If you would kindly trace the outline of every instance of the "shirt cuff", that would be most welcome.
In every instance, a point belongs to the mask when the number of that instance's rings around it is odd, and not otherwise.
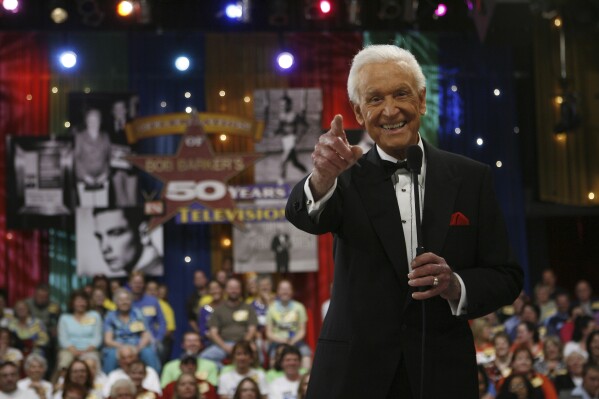
[[[454,273],[458,280],[461,287],[461,293],[459,301],[448,300],[448,303],[451,309],[452,315],[456,316],[460,316],[466,314],[467,305],[467,301],[466,288],[463,281],[460,276],[456,273]]]
[[[308,213],[311,219],[318,221],[318,219],[323,210],[326,203],[329,200],[333,194],[337,184],[337,180],[336,178],[333,185],[330,189],[319,201],[315,201],[309,186],[310,179],[312,175],[311,173],[306,180],[304,186],[304,191],[306,198],[306,204]]]

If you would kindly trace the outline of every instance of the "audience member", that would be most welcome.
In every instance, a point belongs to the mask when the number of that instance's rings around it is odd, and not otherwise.
[[[494,384],[490,380],[483,366],[479,364],[477,367],[478,373],[479,399],[494,399],[495,395]]]
[[[538,283],[548,288],[550,297],[551,299],[555,299],[557,292],[563,291],[557,284],[557,277],[554,270],[550,268],[547,268],[542,271],[541,276],[541,281]]]
[[[571,341],[567,342],[564,347],[564,356],[566,356],[573,351],[582,351],[587,353],[586,342],[587,338],[595,329],[596,325],[595,320],[591,317],[587,315],[583,315],[577,317],[574,321],[574,329]]]
[[[17,301],[14,305],[15,317],[8,322],[6,326],[15,338],[15,346],[22,351],[25,356],[34,351],[43,354],[47,348],[49,341],[49,337],[44,324],[40,319],[31,316],[29,308],[25,301]]]
[[[77,385],[71,385],[67,386],[59,399],[96,399],[96,398],[87,394],[85,388],[81,386]]]
[[[204,380],[215,386],[218,384],[218,367],[214,362],[208,359],[203,359],[199,357],[202,347],[201,341],[198,333],[194,331],[188,331],[183,335],[182,342],[182,346],[184,353],[180,360],[173,360],[169,362],[164,366],[161,377],[161,384],[163,388],[169,384],[177,380],[183,371],[181,368],[184,359],[194,358],[196,367],[193,372],[201,379]]]
[[[106,303],[107,298],[103,290],[99,288],[94,288],[90,297],[90,309],[95,311],[104,319],[108,311],[116,310],[116,305],[111,301],[110,301],[114,306],[114,308],[106,306],[107,302]]]
[[[12,339],[12,333],[7,328],[3,327],[0,330],[0,363],[9,361],[15,363],[20,369],[23,358],[23,355],[21,351],[13,346]]]
[[[265,396],[261,394],[258,384],[254,379],[250,377],[246,377],[241,380],[238,385],[233,396],[233,399],[258,399],[265,398]],[[223,399],[223,396],[220,397]]]
[[[220,376],[218,387],[218,393],[221,399],[231,399],[234,395],[237,387],[242,379],[246,377],[250,377],[256,380],[260,388],[261,395],[268,395],[268,385],[266,381],[264,371],[257,369],[251,367],[255,361],[253,349],[249,341],[238,341],[233,348],[233,360],[234,368],[229,371],[223,371]]]
[[[182,375],[191,375],[196,384],[199,386],[200,394],[204,397],[217,397],[216,386],[218,380],[216,372],[214,374],[214,379],[217,381],[213,383],[207,380],[208,376],[208,372],[198,369],[198,360],[196,356],[185,354],[182,358],[179,364],[180,375],[178,375],[176,379],[163,386],[163,390],[162,399],[171,399],[175,396],[176,387],[180,382],[179,380]],[[208,360],[203,360],[203,362],[208,362]]]
[[[227,356],[231,355],[235,342],[243,340],[252,341],[256,333],[257,319],[253,308],[243,302],[241,295],[242,290],[240,281],[235,278],[230,278],[227,282],[225,289],[227,297],[225,301],[214,309],[214,313],[208,322],[210,329],[210,339],[213,343],[202,352],[201,357],[214,361],[218,364],[222,364],[222,362]]]
[[[564,324],[560,332],[560,337],[564,343],[566,343],[572,340],[575,325],[575,321],[579,316],[583,316],[584,314],[580,306],[572,306],[570,310],[570,316],[568,320]]]
[[[599,364],[599,330],[595,330],[589,334],[586,340],[586,348],[588,355],[588,360],[590,363]]]
[[[582,279],[577,282],[575,289],[575,295],[576,299],[573,306],[579,306],[584,314],[591,317],[594,317],[596,312],[599,312],[599,299],[593,296],[592,288],[590,284],[587,280]]]
[[[220,305],[223,301],[223,288],[219,282],[213,279],[208,286],[208,295],[204,296],[204,298],[209,297],[212,301],[208,304],[206,304],[201,307],[197,316],[197,327],[193,330],[199,332],[202,343],[205,347],[211,345],[210,335],[210,331],[208,323],[216,307]]]
[[[540,315],[539,319],[541,323],[545,323],[546,320],[551,316],[556,313],[557,308],[555,301],[551,297],[551,288],[541,283],[540,283],[535,286],[534,296],[534,300],[535,304],[540,310]]]
[[[108,310],[116,310],[116,306],[111,299],[114,292],[111,286],[111,281],[104,275],[94,275],[92,283],[94,289],[100,289],[104,294],[105,300],[103,306]]]
[[[547,335],[560,336],[561,330],[570,317],[569,310],[570,312],[570,295],[565,291],[560,291],[555,294],[556,312],[546,320],[545,324],[547,331]]]
[[[581,386],[575,388],[568,394],[561,395],[559,399],[593,399],[599,397],[599,365],[589,363],[584,367],[583,376],[583,381]]]
[[[495,357],[495,352],[492,340],[492,329],[486,318],[478,318],[471,321],[470,327],[471,327],[474,340],[477,362],[477,364],[486,364],[493,361]]]
[[[250,305],[258,296],[258,277],[256,273],[252,272],[245,273],[245,302]]]
[[[516,374],[510,376],[506,379],[499,392],[497,399],[544,399],[542,392],[535,390],[532,384],[525,376]]]
[[[271,360],[271,364],[274,363],[274,352],[278,345],[285,344],[296,346],[300,351],[302,355],[302,365],[306,368],[310,368],[311,354],[311,350],[304,341],[306,330],[307,317],[305,307],[300,303],[293,299],[293,288],[291,282],[287,280],[281,280],[278,285],[277,290],[277,298],[269,307],[267,315],[266,332],[266,337],[270,341],[269,356]]]
[[[523,290],[520,295],[515,299],[512,305],[508,305],[503,307],[498,310],[498,316],[500,321],[504,324],[506,333],[507,333],[512,341],[515,337],[515,331],[517,327],[521,320],[520,316],[523,307],[525,303],[528,303],[528,298],[525,292]]]
[[[117,306],[117,310],[108,313],[104,322],[104,334],[103,367],[105,373],[109,373],[117,367],[116,351],[124,345],[132,345],[136,347],[139,352],[140,358],[149,366],[160,372],[160,366],[158,358],[154,349],[151,345],[152,338],[145,318],[139,309],[132,308],[132,296],[130,292],[124,289],[119,289],[115,294],[115,302]]]
[[[60,304],[50,300],[50,290],[48,284],[39,284],[36,288],[32,297],[25,300],[29,308],[31,316],[40,320],[44,325],[51,339],[55,339],[57,336],[57,326],[60,313]]]
[[[280,366],[284,374],[284,375],[269,383],[269,399],[296,399],[301,376],[300,373],[301,355],[300,351],[295,346],[285,345],[281,355]]]
[[[5,290],[0,288],[0,326],[4,327],[8,322],[8,320],[14,317],[14,315],[13,310],[7,307],[6,295],[6,291]]]
[[[586,359],[585,355],[581,352],[577,351],[573,351],[565,358],[566,366],[566,372],[556,376],[553,380],[557,393],[561,395],[564,391],[569,392],[574,388],[580,386],[582,383],[583,369]]]
[[[12,362],[8,361],[0,364],[0,399],[40,399],[36,393],[36,392],[28,388],[24,389],[18,387],[17,383],[18,379],[18,367]]]
[[[174,399],[217,399],[216,389],[205,381],[199,382],[193,374],[185,373],[179,377],[175,383],[174,393]]]
[[[115,382],[121,379],[129,379],[126,371],[132,363],[139,360],[138,353],[134,346],[124,345],[117,350],[117,358],[119,367],[108,374],[106,382],[103,388],[103,396],[108,398],[112,386]],[[143,387],[151,391],[161,394],[161,389],[159,376],[155,369],[147,365],[146,366],[146,375],[142,383]]]
[[[65,388],[74,385],[75,385],[85,388],[85,397],[90,396],[97,398],[101,398],[101,390],[96,388],[94,384],[94,378],[92,373],[86,362],[75,358],[66,370],[65,376],[56,384],[53,397],[55,399],[61,399],[64,395]]]
[[[538,330],[535,324],[531,322],[527,321],[521,321],[517,328],[517,334],[513,346],[523,345],[522,344],[526,345],[533,355],[534,359],[538,360],[542,359],[543,355],[543,346],[540,340]]]
[[[109,393],[108,397],[111,399],[135,399],[136,389],[134,383],[128,378],[123,378],[116,381],[112,386]]]
[[[557,376],[563,374],[566,370],[566,366],[563,360],[563,346],[560,339],[555,336],[547,336],[543,343],[543,357],[533,365],[535,370],[553,380]]]
[[[160,394],[143,386],[143,383],[146,377],[147,373],[145,364],[141,360],[136,360],[131,363],[125,371],[127,375],[135,385],[136,391],[135,397],[139,399],[156,399],[160,397]]]
[[[95,311],[90,309],[88,297],[81,291],[76,291],[71,294],[69,302],[68,309],[69,313],[62,314],[59,319],[58,328],[58,341],[60,350],[58,356],[58,369],[66,368],[76,358],[85,353],[89,353],[93,354],[99,358],[99,349],[102,344],[102,320],[100,315]]]
[[[504,332],[499,332],[493,338],[493,342],[495,353],[495,357],[493,361],[485,365],[486,372],[490,379],[495,383],[502,378],[507,376],[511,371],[512,354],[510,349],[511,347],[509,336]]]
[[[163,340],[163,348],[161,362],[163,365],[168,359],[172,350],[173,340],[173,335],[176,329],[176,324],[174,310],[167,301],[158,297],[158,283],[154,281],[148,281],[145,290],[146,294],[157,299],[164,317],[166,324],[166,329],[165,336]]]
[[[226,286],[229,277],[227,272],[221,269],[216,272],[215,275],[214,279],[219,282],[222,286]]]
[[[187,299],[186,303],[187,315],[189,325],[194,331],[198,331],[197,318],[200,308],[200,301],[204,296],[208,295],[208,278],[203,270],[195,270],[193,277],[193,281],[194,291]]]
[[[17,385],[21,389],[25,389],[29,388],[36,392],[40,399],[52,399],[53,385],[48,381],[44,380],[44,376],[48,368],[47,360],[42,356],[36,353],[31,353],[26,359],[24,365],[24,369],[26,377],[18,381]]]

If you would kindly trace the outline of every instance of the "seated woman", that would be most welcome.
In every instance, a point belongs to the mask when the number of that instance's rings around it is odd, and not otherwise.
[[[563,347],[560,339],[556,336],[547,336],[543,343],[543,358],[535,363],[534,367],[536,371],[548,377],[553,380],[557,376],[566,373],[566,366],[563,360],[562,352]]]
[[[90,310],[89,298],[81,291],[72,292],[69,302],[68,307],[70,313],[65,313],[60,316],[58,326],[58,340],[60,349],[58,355],[58,369],[66,368],[76,358],[86,353],[94,355],[99,358],[99,349],[102,343],[102,320],[100,315],[96,311]]]
[[[238,385],[233,396],[233,399],[259,399],[262,397],[259,386],[254,379],[250,377],[246,377],[241,380]]]
[[[501,391],[502,386],[506,383],[507,379],[514,375],[520,375],[526,378],[532,385],[535,397],[546,399],[557,399],[558,397],[557,393],[553,384],[549,378],[534,371],[533,366],[534,361],[532,353],[526,343],[524,343],[516,346],[513,352],[512,369],[510,375],[506,378],[500,380],[497,385],[497,389]]]
[[[565,358],[566,366],[566,372],[560,374],[554,377],[553,380],[554,385],[558,394],[562,394],[564,391],[569,392],[582,384],[583,376],[583,369],[587,358],[584,351],[573,351]]]
[[[254,352],[249,341],[239,341],[234,346],[232,351],[234,368],[233,370],[222,372],[219,379],[218,392],[220,399],[231,399],[234,395],[240,381],[246,377],[251,377],[257,381],[260,388],[261,395],[264,396],[268,395],[268,385],[263,371],[251,367],[255,360]]]
[[[26,378],[20,380],[17,385],[19,389],[31,389],[37,393],[40,399],[52,399],[52,392],[53,388],[51,383],[43,379],[44,376],[47,370],[47,362],[44,357],[36,353],[32,353],[25,359],[24,368]]]
[[[126,345],[130,345],[134,346],[138,349],[140,359],[147,365],[159,372],[161,367],[156,353],[152,345],[152,339],[145,318],[139,309],[132,309],[132,294],[128,291],[124,289],[119,289],[115,294],[114,301],[117,307],[117,311],[112,311],[108,313],[104,322],[104,336],[103,363],[103,370],[107,374],[118,367],[117,363],[116,352],[119,347]]]
[[[15,317],[7,322],[6,328],[12,333],[16,340],[15,345],[18,349],[22,351],[25,356],[32,352],[36,352],[43,355],[49,342],[49,338],[46,327],[40,319],[31,316],[30,309],[25,301],[17,301],[14,306]]]
[[[216,391],[207,387],[207,383],[202,384],[198,384],[195,375],[188,373],[183,373],[177,380],[175,383],[174,395],[174,399],[217,399]]]
[[[9,361],[17,365],[20,370],[23,356],[22,352],[16,348],[12,347],[12,335],[10,331],[6,328],[0,328],[0,363]]]
[[[502,387],[496,399],[543,399],[542,393],[535,390],[529,380],[525,376],[516,374],[508,377]]]
[[[79,386],[85,389],[85,398],[90,399],[101,399],[101,390],[96,390],[94,386],[94,378],[88,366],[84,360],[76,359],[66,368],[65,377],[56,382],[53,399],[60,399],[64,396],[66,387],[73,386]]]

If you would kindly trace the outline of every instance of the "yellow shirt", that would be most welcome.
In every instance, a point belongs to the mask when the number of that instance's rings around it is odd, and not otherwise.
[[[160,306],[166,322],[166,327],[167,331],[175,331],[176,327],[175,321],[174,312],[171,306],[165,301],[161,299],[158,299],[159,303]]]

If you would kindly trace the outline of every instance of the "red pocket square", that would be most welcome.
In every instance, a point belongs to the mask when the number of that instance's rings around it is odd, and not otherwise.
[[[465,215],[460,212],[456,212],[452,214],[450,221],[450,226],[465,226],[470,225],[470,221],[469,220]]]

